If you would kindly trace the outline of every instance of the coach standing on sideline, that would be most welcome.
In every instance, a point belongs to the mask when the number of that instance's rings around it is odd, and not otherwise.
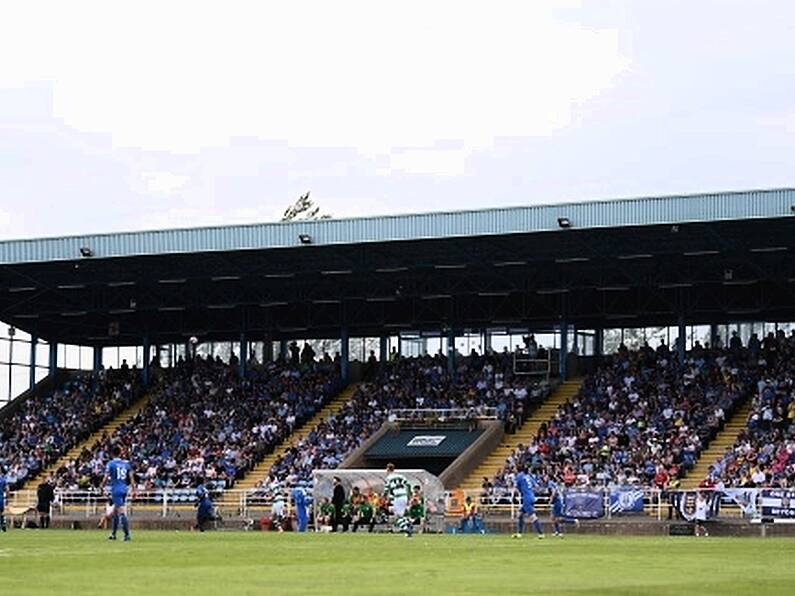
[[[333,480],[333,492],[332,503],[334,507],[334,518],[332,524],[332,532],[336,532],[339,523],[341,523],[343,514],[343,509],[345,502],[345,491],[343,486],[342,486],[340,478],[335,476]]]
[[[39,516],[39,526],[41,529],[45,529],[49,528],[50,522],[50,517],[51,505],[54,500],[54,490],[52,480],[49,476],[37,487],[37,509]]]

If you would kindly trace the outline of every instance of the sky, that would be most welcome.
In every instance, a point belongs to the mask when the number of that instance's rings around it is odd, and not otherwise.
[[[42,2],[32,1],[0,4],[0,239],[272,221],[307,190],[324,212],[340,217],[523,205],[637,196],[795,186],[795,2],[605,0],[508,2],[361,1],[289,2]]]

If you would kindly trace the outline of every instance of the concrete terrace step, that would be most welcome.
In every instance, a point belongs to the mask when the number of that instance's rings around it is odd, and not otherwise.
[[[490,453],[466,479],[460,484],[459,488],[479,488],[483,477],[493,477],[504,465],[505,460],[518,444],[528,444],[537,433],[541,425],[549,421],[557,411],[559,407],[565,403],[578,392],[581,385],[581,379],[563,382],[533,413],[514,434],[505,436],[502,443]]]

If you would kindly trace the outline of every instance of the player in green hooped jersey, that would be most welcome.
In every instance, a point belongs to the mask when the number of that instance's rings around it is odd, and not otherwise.
[[[392,510],[395,517],[395,524],[400,532],[405,532],[409,538],[412,534],[413,530],[410,518],[407,514],[409,495],[411,488],[410,482],[403,476],[395,472],[394,464],[388,463],[386,470],[386,477],[384,482],[385,492],[391,499]]]

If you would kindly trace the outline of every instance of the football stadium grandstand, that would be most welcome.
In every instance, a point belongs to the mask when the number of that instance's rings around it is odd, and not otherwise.
[[[0,338],[0,464],[9,487],[10,521],[24,526],[41,500],[41,486],[53,487],[53,526],[93,527],[107,505],[102,481],[114,449],[121,448],[134,472],[131,514],[136,528],[188,528],[206,498],[214,501],[213,527],[291,529],[301,526],[295,512],[307,497],[310,528],[389,530],[396,504],[383,492],[407,490],[407,516],[418,529],[511,532],[524,502],[517,478],[525,469],[533,476],[539,513],[586,521],[578,532],[662,534],[682,532],[703,502],[723,534],[789,533],[795,475],[795,285],[795,190],[781,189],[384,217],[335,219],[0,242],[0,313],[5,337]],[[383,486],[386,464],[437,478],[427,486]],[[320,470],[337,471],[333,494],[315,485]],[[433,484],[445,490],[441,505],[424,493]],[[444,520],[438,528],[427,522],[433,514]]]

